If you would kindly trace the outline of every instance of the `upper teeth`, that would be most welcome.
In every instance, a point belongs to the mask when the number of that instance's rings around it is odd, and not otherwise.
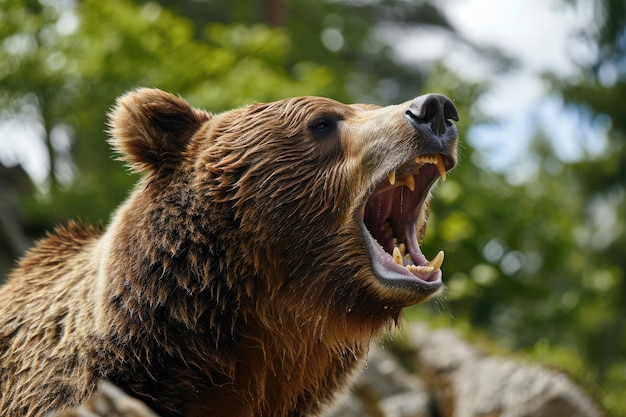
[[[415,177],[412,173],[408,173],[404,175],[402,179],[402,183],[410,189],[410,191],[414,191],[415,189]]]
[[[427,154],[418,156],[413,160],[418,164],[412,173],[408,173],[403,176],[398,185],[405,185],[413,192],[415,188],[415,179],[414,177],[422,166],[426,164],[431,164],[436,165],[439,175],[444,182],[446,179],[446,168],[441,154]],[[394,170],[388,174],[388,178],[390,185],[394,185],[396,182],[396,171]]]

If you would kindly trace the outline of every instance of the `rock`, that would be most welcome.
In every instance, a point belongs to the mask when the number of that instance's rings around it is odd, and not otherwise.
[[[370,350],[366,367],[353,386],[350,395],[335,409],[327,417],[432,417],[430,410],[430,398],[423,382],[415,376],[409,374],[390,353],[380,348],[378,343],[373,343]]]
[[[486,356],[460,338],[457,334],[450,330],[429,331],[424,325],[415,325],[410,330],[410,339],[417,352],[418,364],[426,382],[432,390],[440,415],[444,417],[473,417],[477,416],[492,417],[601,417],[602,413],[585,392],[562,373],[536,365],[509,359]]]
[[[55,417],[158,417],[156,413],[149,409],[145,404],[138,400],[129,396],[115,386],[107,382],[101,381],[98,385],[98,389],[96,393],[88,399],[86,403],[77,408],[67,410],[55,415]]]
[[[404,342],[405,350],[416,359],[418,370],[423,379],[409,373],[389,350],[382,349],[380,343],[372,343],[367,363],[349,393],[336,407],[327,413],[325,417],[599,417],[603,415],[587,394],[562,373],[526,362],[485,355],[450,330],[431,330],[422,323],[410,326],[408,340]],[[154,413],[139,401],[129,397],[110,384],[101,383],[97,394],[80,408],[67,411],[56,417],[157,417]]]

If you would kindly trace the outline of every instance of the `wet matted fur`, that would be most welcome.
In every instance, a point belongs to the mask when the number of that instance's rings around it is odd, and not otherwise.
[[[127,200],[117,210],[105,230],[73,222],[57,229],[26,254],[0,292],[0,414],[10,416],[37,416],[80,404],[94,391],[98,380],[108,380],[147,404],[161,416],[292,416],[317,414],[341,392],[365,358],[371,338],[398,320],[402,307],[423,301],[441,291],[441,261],[428,263],[416,244],[425,229],[430,186],[456,164],[456,109],[443,96],[423,97],[395,106],[346,105],[321,97],[301,97],[250,106],[215,115],[193,108],[176,96],[153,89],[139,89],[120,98],[110,115],[111,144],[122,160],[145,176]],[[395,264],[390,241],[406,243],[405,266]],[[376,204],[385,206],[388,217],[380,220],[373,211]]]

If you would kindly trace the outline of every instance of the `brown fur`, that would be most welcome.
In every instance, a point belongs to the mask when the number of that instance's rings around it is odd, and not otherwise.
[[[421,146],[403,117],[404,105],[383,108],[344,105],[328,99],[305,97],[254,105],[217,115],[190,108],[183,100],[157,90],[140,89],[121,98],[111,115],[112,145],[133,169],[147,174],[129,199],[117,210],[105,231],[72,223],[44,239],[24,257],[0,293],[0,414],[8,416],[43,416],[46,412],[80,404],[94,391],[98,380],[108,380],[145,402],[162,416],[292,416],[317,414],[344,387],[365,356],[372,337],[398,319],[401,307],[421,301],[428,296],[386,286],[374,277],[354,216],[377,180]],[[322,116],[342,121],[340,128],[328,134],[315,134],[309,126]]]

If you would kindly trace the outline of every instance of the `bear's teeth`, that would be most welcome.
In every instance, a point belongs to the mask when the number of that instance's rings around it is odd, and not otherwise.
[[[435,165],[442,180],[445,181],[446,179],[446,173],[445,164],[443,158],[441,154],[430,154],[426,155],[422,155],[418,156],[413,160],[418,164],[431,164]]]
[[[418,276],[431,273],[435,271],[436,270],[432,267],[428,266],[421,266],[409,265],[405,267],[414,275]]]
[[[439,251],[437,255],[433,259],[423,266],[412,265],[410,264],[405,266],[411,273],[418,274],[429,273],[440,269],[443,263],[444,257],[444,251]],[[406,252],[406,246],[403,242],[396,246],[396,242],[394,240],[394,247],[392,257],[396,264],[404,266],[403,259],[409,262],[413,262],[410,254]]]
[[[393,254],[393,259],[395,263],[399,265],[403,265],[401,252],[399,248],[398,247],[394,247]]]
[[[431,267],[435,270],[441,269],[440,268],[443,263],[444,257],[444,253],[443,251],[439,251],[437,255],[432,260],[428,262],[426,266]]]
[[[411,173],[407,173],[402,179],[403,184],[412,192],[415,190],[415,178],[413,174]]]
[[[436,166],[442,181],[446,181],[446,171],[444,162],[442,157],[441,154],[437,154],[436,157]]]
[[[420,155],[415,158],[414,161],[419,164],[427,164],[425,163],[432,164],[436,164],[437,160],[436,156],[432,155],[433,154],[429,154],[427,155]]]
[[[399,186],[404,185],[408,187],[411,191],[415,191],[415,180],[414,175],[418,175],[420,168],[425,164],[429,164],[436,165],[440,177],[444,182],[446,179],[446,172],[444,160],[441,154],[430,154],[426,155],[421,155],[414,158],[414,160],[418,165],[413,170],[413,176],[410,172],[404,175],[399,183]],[[396,170],[392,170],[388,175],[389,184],[392,186],[396,184]]]

